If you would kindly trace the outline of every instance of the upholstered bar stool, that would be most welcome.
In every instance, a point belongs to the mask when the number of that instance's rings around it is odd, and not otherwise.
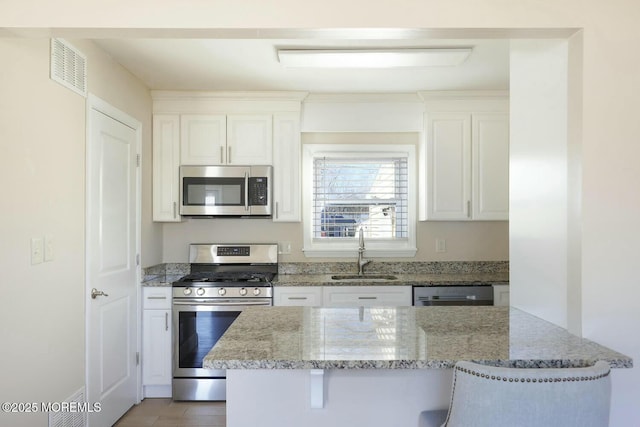
[[[469,362],[459,362],[454,366],[453,387],[449,409],[422,412],[420,416],[420,427],[607,427],[609,420],[611,387],[610,370],[608,363],[600,361],[591,366],[582,368],[507,368],[487,366]]]

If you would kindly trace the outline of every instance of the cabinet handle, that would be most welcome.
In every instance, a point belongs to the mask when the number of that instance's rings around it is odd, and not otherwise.
[[[275,203],[275,218],[278,219],[279,217],[279,205],[277,201]]]
[[[152,300],[165,300],[168,298],[165,296],[148,296],[147,299]]]
[[[471,218],[471,202],[469,199],[467,202],[467,217],[470,218]]]
[[[224,164],[224,150],[223,146],[220,146],[220,163],[223,164]]]
[[[165,331],[168,331],[169,330],[168,313],[169,312],[165,312]]]
[[[307,297],[288,297],[289,300],[307,300]]]
[[[230,146],[228,147],[227,148],[227,163],[230,164],[232,163],[231,156],[231,146]]]
[[[361,296],[357,298],[360,300],[375,300],[378,298],[374,296]]]
[[[175,202],[173,202],[173,214],[174,220],[177,216],[177,203]]]

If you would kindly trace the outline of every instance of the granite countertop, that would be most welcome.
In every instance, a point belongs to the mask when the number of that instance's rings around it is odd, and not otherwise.
[[[498,273],[426,273],[404,274],[390,274],[398,278],[394,280],[364,279],[350,280],[335,280],[331,278],[332,274],[292,274],[278,275],[273,282],[273,286],[369,286],[373,285],[396,286],[410,285],[411,286],[430,286],[445,285],[449,286],[468,285],[479,285],[508,284],[509,278],[509,272],[502,272]],[[368,273],[363,276],[367,277]]]
[[[599,360],[606,360],[615,368],[629,368],[634,365],[631,358],[588,340],[572,335],[564,329],[515,308],[503,307],[436,307],[354,308],[276,307],[256,307],[244,310],[204,359],[204,368],[227,369],[426,369],[451,368],[457,361],[465,360],[494,365],[517,367],[582,367]]]
[[[180,279],[185,274],[163,274],[161,275],[149,275],[145,277],[141,284],[144,287],[172,287],[172,283]]]
[[[371,285],[409,285],[426,286],[447,285],[451,286],[462,285],[475,285],[508,284],[509,280],[508,261],[450,261],[446,262],[376,262],[368,265],[364,276],[377,275],[396,275],[396,280],[363,279],[353,280],[332,280],[331,276],[337,274],[341,275],[354,273],[354,262],[302,262],[288,263],[284,262],[279,264],[279,273],[273,281],[273,286],[348,286]],[[167,263],[145,268],[142,286],[146,287],[159,286],[172,286],[172,282],[179,280],[183,276],[190,273],[190,264],[180,263]]]

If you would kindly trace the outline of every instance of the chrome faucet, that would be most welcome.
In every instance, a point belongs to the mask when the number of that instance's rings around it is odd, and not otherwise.
[[[364,237],[363,233],[363,229],[361,226],[359,229],[359,240],[358,259],[357,263],[358,267],[358,275],[363,275],[364,271],[364,266],[372,262],[372,260],[364,259],[363,256],[365,249]]]

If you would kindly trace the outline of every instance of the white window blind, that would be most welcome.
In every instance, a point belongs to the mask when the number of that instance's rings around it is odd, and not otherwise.
[[[342,157],[338,155],[313,159],[313,199],[312,204],[313,226],[312,234],[314,239],[335,239],[352,238],[356,236],[359,228],[363,228],[365,237],[376,239],[407,239],[409,224],[408,215],[408,172],[407,157]]]

